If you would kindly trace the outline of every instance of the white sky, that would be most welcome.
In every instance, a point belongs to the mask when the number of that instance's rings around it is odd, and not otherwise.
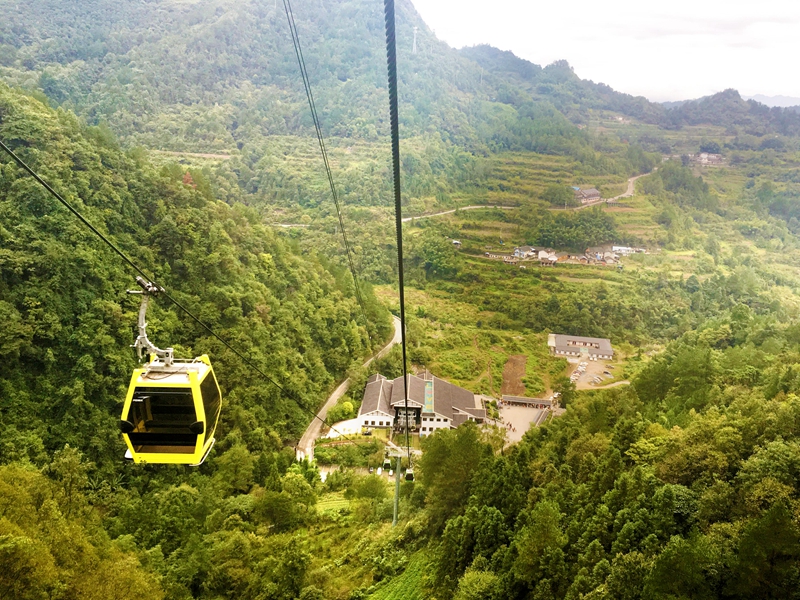
[[[659,101],[697,98],[733,87],[745,96],[758,94],[800,96],[800,80],[794,67],[800,54],[800,3],[796,0],[592,0],[546,0],[539,2],[528,0],[412,0],[419,13],[440,39],[457,48],[484,43],[506,50],[542,66],[559,59],[566,59],[581,78],[605,83],[617,90]]]

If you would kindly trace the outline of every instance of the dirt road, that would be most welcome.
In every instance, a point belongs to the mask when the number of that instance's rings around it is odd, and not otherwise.
[[[462,211],[478,209],[488,209],[495,208],[505,210],[515,210],[520,207],[514,206],[506,206],[484,205],[475,205],[471,206],[461,207],[455,209],[424,215],[408,217],[403,218],[401,222],[407,222],[415,220],[440,216],[455,213],[457,210]]]
[[[348,377],[340,384],[328,398],[323,406],[317,413],[320,418],[314,418],[311,422],[298,443],[296,450],[296,455],[298,460],[302,460],[307,457],[310,462],[314,457],[314,444],[316,440],[320,435],[322,428],[322,419],[326,418],[328,412],[346,392],[349,388],[350,380]],[[390,342],[379,351],[376,355],[365,362],[363,366],[369,365],[376,358],[384,357],[391,349],[395,345],[400,343],[401,339],[401,328],[399,318],[393,316],[394,328],[394,335]]]
[[[500,394],[516,396],[524,396],[526,391],[525,385],[523,384],[522,379],[525,375],[525,370],[527,359],[527,355],[513,355],[508,358],[503,371],[503,380]]]
[[[627,181],[627,187],[626,192],[614,197],[589,203],[574,208],[571,210],[580,210],[603,204],[625,198],[632,197],[635,192],[635,182],[642,177],[649,175],[657,170],[657,166],[654,170],[649,173],[640,174],[630,178]],[[561,210],[563,209],[554,208],[553,210]]]
[[[175,151],[153,150],[154,153],[176,156],[183,156],[193,158],[200,158],[211,159],[226,160],[230,159],[233,155],[225,154],[201,153],[196,153]]]

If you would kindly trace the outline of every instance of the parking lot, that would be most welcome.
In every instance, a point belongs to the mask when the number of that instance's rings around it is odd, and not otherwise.
[[[573,365],[573,370],[571,376],[576,385],[576,389],[581,390],[587,390],[594,389],[601,387],[614,378],[614,366],[605,361],[601,360],[593,361],[584,359],[579,361],[576,359]]]

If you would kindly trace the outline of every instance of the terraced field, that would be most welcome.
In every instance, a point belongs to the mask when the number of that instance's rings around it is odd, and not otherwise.
[[[548,185],[557,184],[584,187],[594,187],[600,189],[607,198],[625,191],[626,175],[597,175],[592,173],[581,163],[569,157],[545,155],[530,153],[502,153],[491,157],[486,189],[488,190],[486,201],[491,204],[525,204],[533,202],[540,203],[539,198]]]
[[[329,513],[337,513],[343,510],[349,509],[350,505],[350,501],[344,498],[343,493],[338,492],[336,493],[330,493],[325,495],[318,501],[316,506],[318,513],[322,514]]]

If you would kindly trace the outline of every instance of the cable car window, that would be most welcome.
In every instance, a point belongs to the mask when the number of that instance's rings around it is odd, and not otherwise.
[[[133,431],[129,435],[132,444],[139,447],[138,452],[185,452],[185,446],[196,446],[197,436],[189,427],[197,420],[191,388],[156,388],[138,387],[134,393],[127,420],[133,424]]]
[[[218,386],[212,371],[205,378],[201,384],[200,388],[205,412],[206,424],[207,428],[214,429],[220,409],[220,395]],[[209,431],[210,436],[214,431]]]

